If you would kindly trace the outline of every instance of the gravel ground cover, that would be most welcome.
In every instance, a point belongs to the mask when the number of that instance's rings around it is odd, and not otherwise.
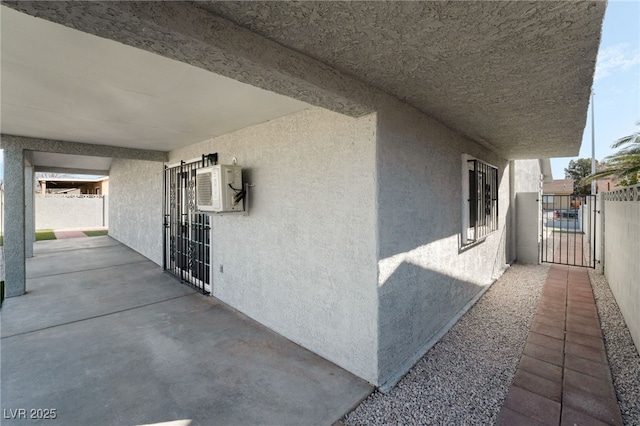
[[[590,269],[589,273],[593,289],[604,338],[606,350],[612,374],[624,425],[640,425],[640,356],[634,344],[626,324],[608,284],[606,277]]]
[[[376,391],[341,421],[347,425],[384,425],[397,424],[410,425],[429,424],[486,425],[495,423],[517,367],[549,267],[545,265],[514,265],[506,271],[480,299],[408,373],[387,395]]]

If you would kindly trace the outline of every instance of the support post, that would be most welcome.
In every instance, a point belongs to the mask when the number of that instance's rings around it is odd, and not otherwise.
[[[591,107],[592,117],[591,121],[592,127],[592,149],[591,170],[592,175],[596,173],[595,147],[595,109],[594,98],[595,94],[592,90],[591,97]],[[596,195],[597,191],[597,181],[593,180],[591,183],[591,195]]]
[[[11,297],[23,295],[26,289],[25,246],[25,163],[24,152],[22,148],[4,146],[5,174],[5,225],[4,245],[5,267],[5,297]]]
[[[27,259],[33,257],[33,246],[35,239],[35,204],[34,183],[35,173],[33,168],[34,167],[27,163],[24,170],[25,182],[24,188],[25,204],[25,255]]]

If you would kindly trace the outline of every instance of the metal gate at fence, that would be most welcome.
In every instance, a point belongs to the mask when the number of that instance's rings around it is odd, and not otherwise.
[[[187,163],[183,162],[173,167],[165,167],[164,182],[163,223],[164,227],[163,250],[163,269],[177,276],[182,281],[204,294],[211,294],[211,224],[209,215],[198,212],[196,208],[196,170],[217,163],[217,154],[202,155],[202,160]]]
[[[542,225],[541,262],[596,268],[596,255],[595,251],[596,237],[595,227],[597,214],[596,203],[596,195],[575,196],[571,195],[542,195]]]

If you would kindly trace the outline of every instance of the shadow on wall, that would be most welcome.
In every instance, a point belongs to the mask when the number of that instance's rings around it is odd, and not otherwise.
[[[398,379],[435,343],[434,338],[439,338],[441,332],[445,331],[469,308],[469,304],[494,282],[504,271],[508,254],[505,248],[508,226],[503,226],[500,235],[494,235],[491,239],[464,253],[458,251],[459,235],[453,235],[400,254],[379,261],[379,316],[380,320],[379,335],[379,383],[384,384]],[[482,250],[485,243],[492,249],[493,256],[480,257],[471,250]]]
[[[380,311],[379,344],[379,379],[382,384],[404,367],[409,368],[415,361],[411,358],[421,354],[432,338],[470,301],[485,287],[491,283],[482,284],[460,279],[404,261],[379,289]]]
[[[379,200],[379,237],[380,241],[379,254],[380,258],[386,258],[413,250],[417,247],[443,240],[459,235],[463,218],[461,205],[462,191],[460,161],[454,163],[458,167],[451,167],[451,161],[442,161],[420,167],[392,167],[393,163],[388,166],[390,170],[382,171],[380,180],[387,179],[392,184],[380,189]],[[508,174],[505,175],[506,164],[498,165],[499,199],[499,220],[503,228],[505,224],[501,221],[508,220],[510,212],[509,195]],[[451,243],[459,247],[459,241]],[[501,213],[506,207],[507,215]]]

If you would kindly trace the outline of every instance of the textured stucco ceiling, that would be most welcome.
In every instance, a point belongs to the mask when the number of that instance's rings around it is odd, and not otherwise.
[[[2,44],[1,59],[1,130],[4,134],[123,147],[167,151],[308,108],[308,104],[236,81],[187,64],[38,18],[1,6],[0,11]],[[74,168],[74,160],[64,167]]]
[[[492,146],[508,158],[534,158],[577,155],[581,141],[606,2],[533,2],[519,1],[437,2],[305,2],[196,2],[197,6],[219,15],[270,39],[326,63],[371,85],[392,94],[481,143]]]
[[[85,50],[88,60],[74,63],[84,68],[89,63],[104,63],[105,70],[89,68],[97,77],[83,89],[83,100],[101,100],[103,108],[119,105],[107,118],[122,125],[115,133],[92,134],[85,127],[84,142],[140,147],[143,143],[158,150],[173,146],[178,135],[184,145],[202,136],[187,138],[189,128],[199,135],[203,123],[229,124],[246,114],[246,103],[230,109],[228,102],[216,103],[216,98],[227,100],[245,96],[233,86],[239,81],[356,117],[375,110],[378,95],[372,86],[399,98],[509,159],[569,156],[578,154],[585,121],[605,6],[604,2],[453,1],[403,2],[44,2],[4,1],[9,7],[98,36],[108,48],[96,44]],[[3,18],[3,120],[17,121],[11,109],[5,109],[5,86],[5,40],[22,43],[7,36]],[[86,125],[86,116],[96,120],[98,103],[77,109],[77,126]],[[55,95],[66,96],[64,106],[73,105],[66,84],[81,84],[86,72],[75,74]],[[154,102],[148,102],[147,84],[169,82]],[[94,92],[105,82],[120,90],[99,98]],[[123,86],[120,73],[137,75],[134,86]],[[37,124],[43,108],[33,108],[34,120],[24,120],[24,126]],[[137,119],[143,127],[132,128],[122,117]],[[216,74],[232,77],[224,83],[213,84]],[[41,44],[53,52],[63,47],[45,41]],[[119,145],[113,139],[127,133],[129,139]],[[146,56],[156,67],[135,62]],[[185,96],[179,109],[172,96]],[[21,71],[8,69],[13,75],[23,79]],[[31,96],[39,93],[26,87],[23,92]],[[257,92],[248,91],[247,100]]]

